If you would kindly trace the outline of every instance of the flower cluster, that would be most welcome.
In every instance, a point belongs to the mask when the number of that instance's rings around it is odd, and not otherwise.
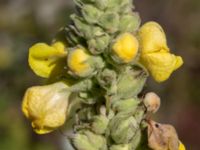
[[[174,150],[180,146],[179,150],[183,150],[184,146],[180,144],[178,138],[174,138],[175,143],[173,143],[171,148],[166,145],[160,145],[154,141],[155,135],[159,134],[158,129],[150,128],[153,123],[149,121],[150,114],[154,113],[160,108],[160,98],[154,93],[148,93],[143,97],[138,96],[141,92],[149,74],[158,82],[166,81],[173,72],[183,64],[182,58],[170,53],[164,31],[158,23],[154,22],[148,22],[140,27],[140,18],[137,12],[132,11],[134,7],[131,0],[105,0],[101,1],[95,0],[74,0],[80,13],[71,15],[71,24],[63,28],[54,39],[51,45],[40,43],[33,45],[29,50],[29,65],[36,75],[47,79],[51,84],[43,86],[36,86],[32,87],[27,90],[23,99],[22,109],[26,117],[31,121],[34,131],[39,134],[49,133],[63,125],[70,118],[76,117],[74,124],[74,136],[71,141],[77,150],[134,150],[143,147],[143,133],[147,130],[154,134],[148,135],[153,139],[148,139],[149,147],[158,150],[162,147],[167,149]],[[170,138],[177,134],[174,132],[167,135]],[[164,136],[161,140],[170,143]],[[166,128],[166,133],[171,132]],[[161,128],[165,128],[164,124]]]

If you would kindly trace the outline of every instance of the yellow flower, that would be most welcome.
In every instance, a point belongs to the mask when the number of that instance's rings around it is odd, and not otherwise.
[[[68,58],[67,61],[69,69],[76,75],[79,76],[84,77],[90,75],[93,70],[89,62],[91,57],[84,49],[78,48],[76,49],[75,49],[69,52]]]
[[[133,61],[136,56],[138,52],[138,49],[139,45],[138,41],[135,36],[130,33],[125,33],[121,35],[120,35],[116,41],[113,45],[112,47],[112,51],[114,54],[113,59],[114,57],[114,60],[118,59],[124,63],[128,63],[132,61]]]
[[[32,46],[29,50],[29,64],[32,70],[39,76],[46,78],[48,78],[53,75],[57,75],[61,73],[63,70],[65,63],[65,57],[67,56],[67,52],[65,51],[65,47],[63,43],[59,42],[57,42],[50,46],[44,43],[39,43]]]
[[[24,96],[22,104],[22,110],[26,117],[32,122],[32,126],[35,132],[39,134],[46,134],[63,125],[66,119],[68,103],[68,98],[70,94],[70,93],[63,90],[68,88],[68,85],[63,82],[58,82],[53,84],[44,86],[35,86],[28,89],[27,90]]]
[[[183,59],[179,56],[175,56],[174,54],[171,54],[169,48],[168,48],[165,34],[161,26],[155,22],[149,22],[144,25],[141,28],[139,32],[140,41],[141,47],[141,53],[140,60],[143,65],[148,69],[153,77],[157,82],[161,82],[164,81],[169,78],[173,71],[174,71],[180,67],[183,63]]]
[[[185,146],[181,143],[183,142],[180,142],[179,146],[179,150],[186,150]]]
[[[158,23],[152,21],[144,24],[139,31],[140,42],[142,51],[140,52],[143,54],[156,52],[162,50],[166,51],[167,53],[169,50],[169,49],[167,45],[167,42],[165,34],[162,28]]]

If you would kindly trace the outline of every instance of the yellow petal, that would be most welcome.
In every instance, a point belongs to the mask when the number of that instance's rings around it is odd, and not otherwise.
[[[163,50],[166,52],[170,51],[169,50],[169,48],[168,48],[165,34],[162,28],[158,23],[151,21],[146,23],[140,28],[139,33],[140,43],[141,49],[141,53],[143,54],[150,53],[158,51]]]
[[[59,74],[63,70],[65,63],[64,57],[65,58],[67,54],[65,51],[64,46],[62,43],[58,42],[59,43],[54,43],[53,46],[50,46],[44,43],[39,43],[32,46],[29,50],[29,64],[31,68],[37,75],[45,78],[49,78],[52,74]]]
[[[84,76],[91,72],[91,67],[88,60],[89,60],[90,56],[91,55],[87,54],[85,50],[80,48],[78,49],[76,49],[70,52],[68,58],[68,66],[73,73],[79,76]]]
[[[180,142],[179,146],[179,150],[186,150],[185,146],[181,143],[183,142]]]
[[[70,94],[69,92],[62,92],[63,89],[67,89],[68,87],[69,86],[62,82],[58,82],[53,84],[44,86],[36,86],[32,87],[27,90],[23,99],[22,108],[22,110],[26,117],[32,122],[32,126],[35,132],[39,134],[43,134],[48,133],[54,130],[58,127],[64,124],[64,123],[66,119],[66,115],[68,104],[68,98]]]
[[[132,61],[136,56],[138,52],[139,45],[138,41],[135,36],[129,33],[124,33],[126,34],[121,35],[116,41],[113,46],[112,49],[115,55],[121,60],[126,63],[128,63]]]
[[[172,73],[174,71],[180,67],[183,63],[182,58],[180,56],[176,56],[172,54],[165,52],[162,52],[158,53],[154,53],[146,54],[141,56],[141,61],[147,68],[150,72],[153,77],[157,82],[161,82],[164,81],[169,78],[169,77]]]
[[[52,47],[53,47],[59,51],[61,53],[63,53],[65,48],[65,45],[61,42],[58,41],[54,43],[53,42]],[[65,53],[67,53],[66,51]]]

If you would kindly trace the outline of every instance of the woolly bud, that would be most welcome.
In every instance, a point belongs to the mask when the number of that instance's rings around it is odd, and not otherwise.
[[[99,116],[95,116],[94,118],[91,126],[93,131],[97,134],[104,134],[107,128],[109,120],[106,116],[101,115]]]
[[[109,126],[110,132],[112,139],[116,142],[114,143],[121,144],[127,144],[133,137],[135,135],[138,128],[137,119],[136,121],[134,117],[126,117],[123,115],[118,115],[114,117],[111,121]]]
[[[87,130],[83,130],[78,133],[74,135],[76,136],[73,138],[73,142],[74,146],[78,149],[76,150],[98,150],[100,149],[105,150],[106,144],[107,146],[105,138],[103,136],[94,134],[93,132]]]
[[[145,106],[146,107],[148,112],[152,112],[153,113],[157,112],[160,107],[160,102],[161,104],[160,97],[158,95],[153,92],[150,92],[146,94],[143,101]]]

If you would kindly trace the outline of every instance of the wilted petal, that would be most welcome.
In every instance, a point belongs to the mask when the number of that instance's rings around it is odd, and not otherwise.
[[[70,93],[66,91],[62,91],[63,89],[67,89],[68,85],[63,82],[60,82],[49,85],[43,86],[35,86],[28,89],[25,94],[22,105],[22,110],[25,115],[32,123],[32,127],[33,127],[35,132],[39,134],[42,134],[47,133],[52,131],[56,128],[63,125],[66,119],[66,113],[68,105],[68,98],[70,94]]]

